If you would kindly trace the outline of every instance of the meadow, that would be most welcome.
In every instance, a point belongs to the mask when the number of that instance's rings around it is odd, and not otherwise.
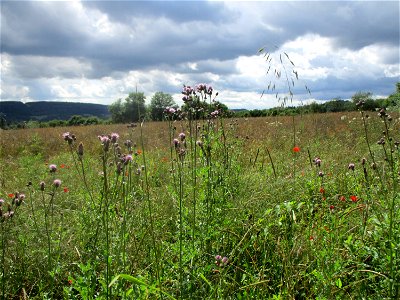
[[[400,115],[396,113],[358,111],[350,113],[311,114],[299,116],[225,119],[215,114],[200,120],[168,118],[162,122],[142,122],[135,126],[117,125],[10,130],[0,132],[1,142],[1,280],[0,293],[3,299],[341,299],[398,299],[400,295],[400,214],[399,165]]]

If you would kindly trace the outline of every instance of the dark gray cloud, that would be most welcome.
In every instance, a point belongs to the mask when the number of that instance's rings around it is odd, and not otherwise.
[[[97,9],[106,14],[114,22],[130,23],[135,18],[164,18],[171,19],[178,23],[198,21],[223,22],[227,19],[228,15],[223,10],[223,2],[187,1],[111,1],[82,1],[83,5],[91,9]]]

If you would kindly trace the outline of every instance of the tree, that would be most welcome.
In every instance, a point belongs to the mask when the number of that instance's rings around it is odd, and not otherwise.
[[[152,120],[157,121],[162,120],[164,110],[168,107],[178,108],[177,107],[177,106],[171,95],[161,92],[156,92],[152,98],[151,101],[149,109],[150,109],[150,116]]]
[[[139,92],[129,93],[128,97],[127,97],[123,103],[121,99],[119,99],[108,107],[111,114],[111,118],[113,123],[123,123],[136,122],[140,120],[142,116],[144,116],[146,112],[145,103],[145,98],[144,93]]]
[[[118,99],[118,100],[110,105],[109,106],[108,108],[111,115],[111,119],[113,123],[123,123],[124,121],[124,107],[121,99]]]
[[[128,97],[125,99],[124,110],[124,122],[136,122],[140,120],[142,116],[144,116],[146,112],[145,103],[145,98],[144,93],[140,92],[135,92],[133,93],[129,93]]]

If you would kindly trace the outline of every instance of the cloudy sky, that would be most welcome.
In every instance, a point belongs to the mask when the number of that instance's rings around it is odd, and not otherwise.
[[[399,33],[399,1],[177,1],[7,1],[1,0],[1,101],[13,100],[30,101],[64,101],[109,104],[135,90],[145,92],[148,102],[156,91],[161,91],[172,94],[179,104],[182,85],[211,84],[219,94],[218,99],[231,108],[264,108],[278,105],[278,99],[288,95],[288,81],[294,96],[293,102],[338,98],[347,99],[358,91],[370,91],[376,96],[386,96],[393,93],[400,76]],[[274,69],[282,73],[280,78],[274,77]],[[268,93],[268,86],[274,86],[276,91]],[[264,46],[265,52],[257,53]],[[294,64],[289,63],[286,53]],[[305,85],[312,91],[307,93]]]

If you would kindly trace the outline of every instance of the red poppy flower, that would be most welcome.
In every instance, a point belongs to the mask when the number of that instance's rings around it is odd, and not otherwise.
[[[70,190],[66,187],[63,188],[64,193],[70,192],[68,191]]]
[[[321,194],[324,194],[325,192],[324,188],[322,186],[319,191]]]
[[[139,155],[143,153],[142,152],[141,150],[137,150],[137,152],[135,152]]]
[[[70,284],[71,286],[73,282],[70,278],[68,281],[69,286]]]
[[[358,197],[354,195],[351,195],[350,198],[352,202],[357,202],[358,201]]]
[[[330,205],[330,210],[332,210],[336,207],[334,205]]]
[[[310,235],[309,240],[314,240],[314,238],[315,237],[311,236]]]
[[[296,145],[293,149],[293,153],[294,151],[295,153],[300,152],[300,148],[297,146]]]
[[[61,168],[65,168],[65,164],[61,164],[60,167]]]
[[[346,200],[345,196],[342,195],[339,199],[340,201],[345,202]]]
[[[11,193],[9,194],[8,195],[9,198],[14,198],[16,196],[12,193]]]

